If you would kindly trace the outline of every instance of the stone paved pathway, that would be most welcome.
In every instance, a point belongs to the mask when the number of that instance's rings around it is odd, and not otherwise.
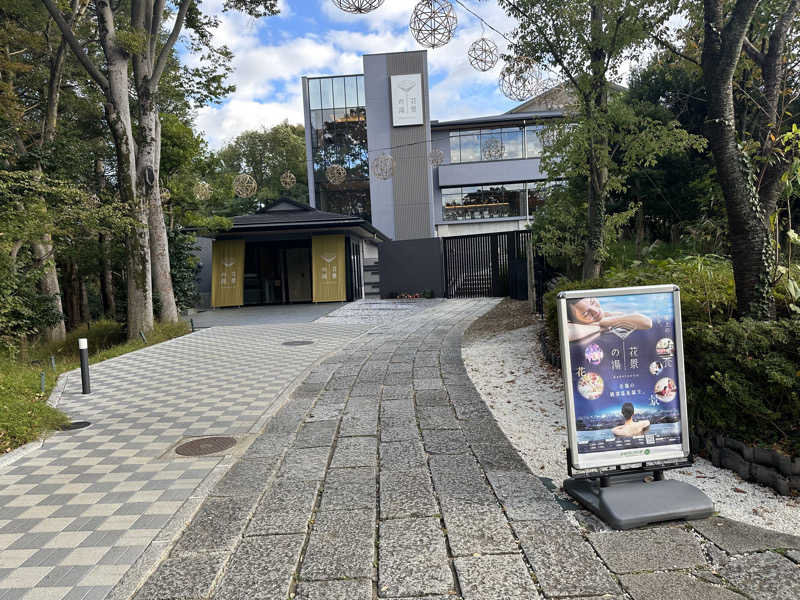
[[[297,324],[280,326],[228,327],[201,331],[92,366],[92,395],[82,396],[79,372],[68,375],[58,406],[75,420],[88,420],[93,424],[86,429],[52,435],[43,445],[13,463],[0,468],[0,599],[90,600],[104,598],[117,585],[114,597],[128,597],[131,591],[119,582],[124,576],[136,586],[142,578],[133,567],[151,570],[175,534],[182,529],[214,483],[229,469],[232,457],[183,458],[167,451],[184,437],[229,434],[246,440],[261,429],[287,386],[311,365],[364,332],[367,327],[348,325]],[[272,467],[269,459],[246,462],[265,479]],[[303,346],[282,345],[295,339],[314,342]]]
[[[471,321],[492,305],[485,300],[444,302],[415,317],[377,327],[316,367],[217,486],[160,564],[137,591],[135,600],[246,599],[363,600],[381,598],[444,600],[514,600],[563,597],[632,599],[795,600],[800,597],[800,540],[721,519],[665,525],[626,532],[610,531],[592,516],[556,498],[515,453],[467,376],[460,354],[461,336]]]

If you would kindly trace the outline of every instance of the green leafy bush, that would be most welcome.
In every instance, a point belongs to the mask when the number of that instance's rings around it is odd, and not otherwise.
[[[772,321],[732,320],[712,326],[698,322],[684,328],[685,367],[687,379],[690,421],[695,428],[702,427],[707,431],[716,431],[748,443],[770,446],[775,445],[795,455],[800,455],[800,323],[795,318]]]

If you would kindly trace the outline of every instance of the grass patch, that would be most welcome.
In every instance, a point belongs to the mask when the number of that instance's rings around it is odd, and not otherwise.
[[[183,321],[172,324],[156,324],[154,331],[147,335],[147,345],[140,339],[127,341],[121,324],[106,320],[93,323],[87,327],[83,326],[69,333],[64,343],[38,343],[21,349],[15,357],[0,357],[0,455],[36,439],[46,432],[59,428],[70,422],[64,414],[48,405],[46,401],[60,374],[79,367],[78,338],[87,338],[92,364],[183,335],[189,332],[189,325]],[[45,392],[41,394],[40,381],[41,371],[45,371]],[[55,361],[55,371],[51,364],[51,355]]]

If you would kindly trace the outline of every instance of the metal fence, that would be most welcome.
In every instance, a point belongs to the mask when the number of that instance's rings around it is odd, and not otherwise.
[[[481,234],[449,237],[442,238],[445,270],[446,296],[450,298],[481,297],[491,296],[500,297],[509,295],[510,272],[513,265],[519,264],[519,259],[526,260],[526,244],[530,242],[531,231],[514,231],[509,232]]]

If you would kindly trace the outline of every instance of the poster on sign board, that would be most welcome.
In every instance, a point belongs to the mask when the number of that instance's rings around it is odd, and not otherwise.
[[[679,291],[676,285],[653,286],[561,292],[557,298],[569,441],[573,468],[582,469],[683,458],[689,454],[689,448]]]

